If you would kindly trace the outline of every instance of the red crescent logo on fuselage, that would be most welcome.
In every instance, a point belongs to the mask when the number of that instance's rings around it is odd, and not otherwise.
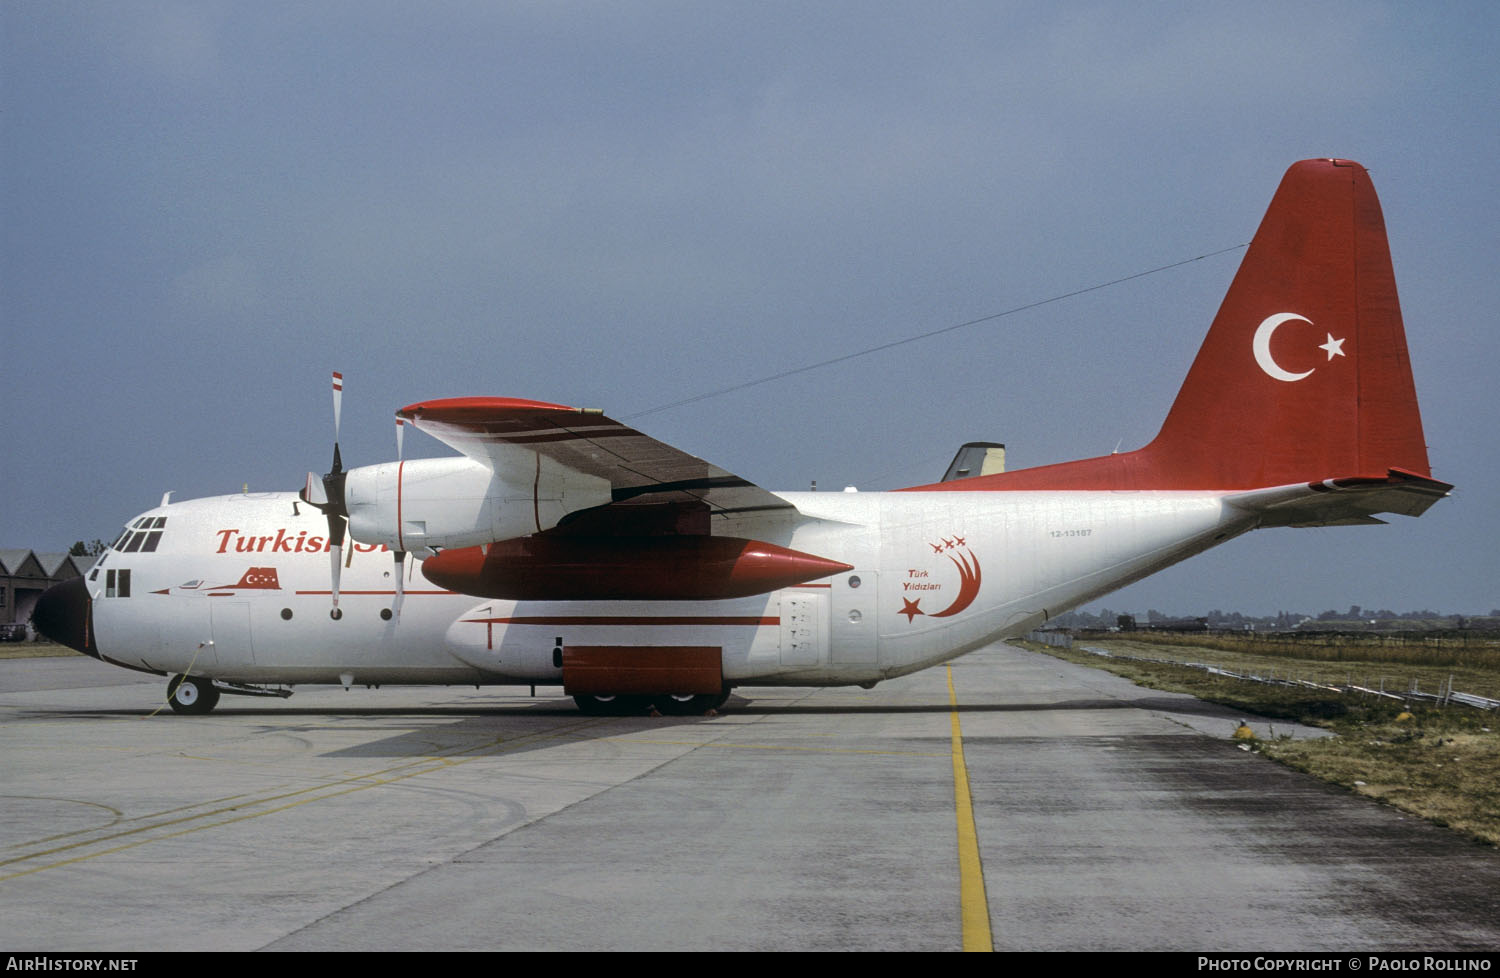
[[[936,618],[952,617],[967,609],[977,597],[982,580],[980,562],[961,536],[939,538],[943,541],[937,544],[929,543],[935,554],[941,553],[951,561],[959,574],[959,586],[957,594],[947,607],[940,611],[924,612],[919,605],[922,596],[902,598],[903,606],[897,613],[907,616],[909,623],[918,615]],[[903,591],[941,591],[944,585],[928,582],[928,570],[912,568],[907,571],[908,578],[903,584]]]

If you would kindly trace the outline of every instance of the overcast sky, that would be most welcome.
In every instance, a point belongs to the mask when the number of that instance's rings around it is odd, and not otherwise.
[[[882,3],[98,2],[7,0],[0,6],[0,392],[7,426],[0,472],[0,546],[60,551],[79,538],[107,537],[170,488],[178,499],[251,489],[290,489],[329,463],[329,370],[345,372],[343,458],[353,466],[394,456],[392,411],[419,398],[512,395],[598,408],[771,489],[885,489],[935,480],[963,440],[1005,441],[1015,468],[1139,447],[1155,434],[1243,253],[1232,252],[877,354],[651,414],[653,408],[1248,242],[1286,166],[1303,157],[1346,156],[1368,165],[1384,206],[1434,474],[1459,490],[1418,521],[1394,516],[1392,526],[1259,532],[1089,606],[1185,613],[1372,607],[1481,612],[1500,606],[1500,341],[1500,162],[1500,9],[1491,3]],[[417,433],[407,455],[447,452]]]

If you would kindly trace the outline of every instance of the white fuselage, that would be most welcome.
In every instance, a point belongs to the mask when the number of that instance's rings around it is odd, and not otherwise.
[[[244,494],[164,504],[131,522],[164,520],[154,552],[111,550],[88,575],[95,644],[104,658],[122,665],[245,683],[404,683],[559,684],[561,646],[718,646],[727,684],[802,685],[868,684],[936,664],[1000,638],[1020,635],[1051,617],[1255,527],[1257,517],[1226,503],[1224,493],[1180,492],[940,492],[781,494],[802,514],[769,541],[847,563],[852,572],[747,598],[707,601],[489,601],[435,588],[422,576],[416,558],[406,560],[405,596],[398,614],[391,614],[398,566],[384,546],[349,542],[342,576],[339,620],[332,619],[325,517],[290,493]]]

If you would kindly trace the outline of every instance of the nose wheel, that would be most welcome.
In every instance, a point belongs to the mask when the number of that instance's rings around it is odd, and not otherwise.
[[[169,680],[167,696],[169,704],[174,712],[187,715],[201,715],[209,713],[218,703],[220,694],[209,679],[178,675]]]

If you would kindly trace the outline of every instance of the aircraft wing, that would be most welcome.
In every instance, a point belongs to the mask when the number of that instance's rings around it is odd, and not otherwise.
[[[791,521],[798,510],[780,497],[695,456],[658,441],[597,411],[523,399],[472,397],[419,402],[400,409],[396,415],[463,454],[519,481],[529,478],[537,455],[568,468],[609,482],[612,503],[570,515],[557,530],[594,533],[728,533],[728,524]]]

